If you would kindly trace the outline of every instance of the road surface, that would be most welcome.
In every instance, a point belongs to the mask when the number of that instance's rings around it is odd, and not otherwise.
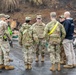
[[[21,48],[19,45],[17,41],[14,41],[14,47],[13,48],[11,48],[11,52],[10,52],[10,55],[12,59],[14,60],[13,62],[9,63],[14,66],[15,68],[14,70],[4,70],[4,69],[3,70],[0,70],[0,75],[76,75],[76,68],[73,68],[73,69],[64,69],[63,66],[61,66],[61,71],[59,72],[57,71],[56,72],[53,72],[48,69],[50,68],[51,64],[49,59],[49,55],[47,53],[45,58],[45,62],[43,63],[41,62],[40,61],[38,63],[35,62],[35,60],[33,61],[33,64],[32,63],[33,67],[32,70],[27,70],[25,69],[25,66],[23,61],[23,55]],[[35,59],[35,58],[34,59]]]

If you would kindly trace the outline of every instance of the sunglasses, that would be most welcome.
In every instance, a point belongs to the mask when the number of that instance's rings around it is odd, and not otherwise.
[[[40,20],[42,18],[36,18]]]

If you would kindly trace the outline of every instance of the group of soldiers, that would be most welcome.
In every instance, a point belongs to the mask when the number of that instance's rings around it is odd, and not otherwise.
[[[27,17],[25,18],[25,22],[20,29],[19,34],[19,44],[23,47],[24,59],[26,69],[30,69],[32,68],[33,56],[33,50],[36,54],[36,62],[40,61],[39,60],[39,55],[41,52],[41,62],[44,62],[45,50],[47,49],[50,55],[50,58],[52,66],[51,66],[50,70],[52,71],[56,71],[56,70],[60,71],[61,70],[61,66],[59,65],[64,64],[66,64],[62,67],[67,68],[71,68],[76,67],[75,53],[73,49],[73,39],[74,25],[73,20],[70,16],[70,12],[68,11],[66,11],[63,16],[62,14],[59,18],[60,21],[55,20],[57,19],[57,17],[56,12],[51,12],[50,14],[50,18],[51,20],[46,26],[45,23],[42,22],[42,15],[38,14],[40,15],[37,15],[36,20],[37,22],[32,25],[31,25],[30,21],[31,23],[31,17]],[[65,58],[67,59],[64,59]]]
[[[61,64],[66,64],[62,67],[67,68],[72,68],[76,67],[75,53],[73,47],[73,41],[74,25],[73,20],[70,16],[70,12],[68,11],[64,12],[64,15],[59,16],[59,21],[57,21],[57,17],[56,12],[52,12],[50,13],[50,17],[51,21],[50,22],[46,24],[42,22],[42,15],[38,14],[36,18],[36,24],[35,22],[32,26],[31,21],[31,17],[25,17],[25,23],[22,24],[22,26],[19,31],[19,40],[18,40],[20,45],[22,48],[24,58],[25,68],[28,69],[32,69],[32,65],[34,54],[33,56],[33,52],[35,52],[36,60],[34,61],[39,62],[39,55],[41,55],[41,62],[44,62],[45,51],[47,50],[50,55],[50,60],[52,65],[50,69],[50,71],[56,71],[56,70],[60,71],[61,69]],[[9,16],[4,14],[0,14],[0,69],[4,68],[8,70],[10,69],[14,69],[14,67],[10,65],[9,66],[9,62],[11,59],[9,56],[9,51],[10,51],[8,39],[7,38],[11,39],[10,36],[11,36],[8,30],[8,22],[10,21],[9,18],[10,18]],[[5,33],[7,37],[6,39],[5,37]],[[63,58],[67,57],[66,58],[66,59]]]

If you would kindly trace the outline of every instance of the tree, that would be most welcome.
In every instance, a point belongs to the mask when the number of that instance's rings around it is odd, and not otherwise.
[[[43,0],[24,0],[30,2],[32,4],[38,5],[42,5],[43,4]]]
[[[19,7],[19,0],[2,0],[2,11],[8,12],[12,12],[18,9]]]
[[[43,0],[28,0],[31,2],[37,5],[42,5],[43,4]]]

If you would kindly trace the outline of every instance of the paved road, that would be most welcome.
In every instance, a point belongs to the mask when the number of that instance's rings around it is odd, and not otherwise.
[[[50,60],[49,60],[49,55],[46,55],[46,58],[45,59],[46,61],[44,63],[41,63],[40,61],[38,63],[35,63],[35,60],[34,60],[34,62],[33,62],[33,67],[32,70],[25,70],[25,66],[23,61],[23,56],[22,55],[23,54],[21,49],[17,42],[14,42],[14,48],[11,48],[11,52],[10,55],[11,57],[15,61],[11,62],[11,65],[15,66],[15,69],[14,70],[5,70],[4,69],[0,71],[0,75],[76,75],[76,68],[73,68],[73,69],[64,69],[63,67],[61,67],[63,69],[60,72],[57,71],[56,72],[51,72],[51,71],[49,71],[49,69],[51,65]],[[35,59],[35,58],[34,59]]]

